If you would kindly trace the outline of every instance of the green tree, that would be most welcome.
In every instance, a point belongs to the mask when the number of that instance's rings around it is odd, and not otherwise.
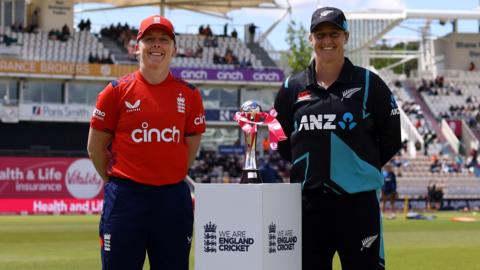
[[[299,72],[307,67],[311,58],[312,54],[312,48],[308,40],[308,33],[304,26],[301,23],[298,28],[296,22],[292,20],[289,24],[287,30],[287,34],[286,41],[290,48],[286,55],[288,65],[293,73]]]

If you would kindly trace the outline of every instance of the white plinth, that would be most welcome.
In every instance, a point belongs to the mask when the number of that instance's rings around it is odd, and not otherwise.
[[[195,190],[195,270],[301,270],[301,188],[299,184],[197,184]]]

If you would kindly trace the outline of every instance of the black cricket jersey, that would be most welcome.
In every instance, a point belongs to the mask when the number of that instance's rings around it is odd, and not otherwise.
[[[347,194],[380,189],[384,181],[380,168],[391,159],[401,147],[400,113],[393,95],[387,85],[375,74],[366,69],[354,65],[346,58],[338,79],[327,89],[319,86],[316,80],[315,64],[314,60],[304,71],[287,78],[277,95],[274,107],[278,113],[277,117],[289,139],[279,142],[278,150],[282,157],[292,162],[291,182],[301,182],[303,191],[314,190],[338,194]]]

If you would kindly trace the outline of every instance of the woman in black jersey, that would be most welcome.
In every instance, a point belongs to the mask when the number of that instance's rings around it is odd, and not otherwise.
[[[355,269],[368,270],[385,268],[379,194],[384,180],[381,169],[401,147],[400,124],[399,109],[391,92],[384,82],[375,74],[366,69],[354,65],[344,55],[344,47],[349,38],[348,25],[344,14],[340,9],[325,7],[315,11],[312,16],[309,39],[314,51],[314,59],[305,70],[286,79],[275,100],[275,108],[278,113],[277,117],[289,139],[279,143],[279,151],[282,157],[292,162],[291,182],[302,182],[303,212],[303,270],[323,270],[332,269],[332,261],[334,254],[338,252],[343,269]]]

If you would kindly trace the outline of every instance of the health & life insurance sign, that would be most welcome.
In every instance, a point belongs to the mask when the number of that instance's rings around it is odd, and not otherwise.
[[[63,213],[101,213],[103,202],[103,181],[95,170],[91,161],[86,158],[47,158],[25,157],[0,157],[0,213],[19,213],[40,214]]]

